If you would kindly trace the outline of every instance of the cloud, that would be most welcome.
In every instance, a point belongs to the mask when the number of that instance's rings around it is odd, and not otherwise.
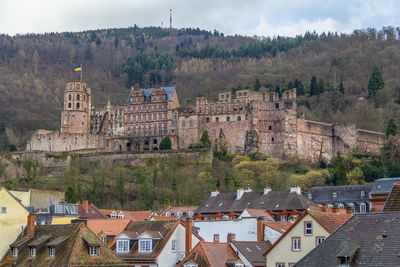
[[[247,33],[251,35],[274,36],[288,36],[293,37],[300,34],[303,34],[308,31],[312,32],[315,31],[318,33],[327,32],[329,31],[332,32],[336,31],[338,23],[331,18],[321,19],[321,18],[311,21],[307,19],[301,19],[296,22],[289,21],[284,24],[274,25],[268,22],[265,16],[261,16],[259,20],[259,24],[254,28],[248,30]]]

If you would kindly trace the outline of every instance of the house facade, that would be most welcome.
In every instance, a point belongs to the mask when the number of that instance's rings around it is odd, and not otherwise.
[[[153,267],[157,266],[162,267],[169,267],[176,266],[195,245],[202,240],[197,234],[192,231],[192,223],[190,219],[184,224],[180,221],[157,221],[135,222],[130,222],[126,228],[115,238],[115,242],[112,247],[117,254],[126,262],[135,267],[146,266]]]
[[[303,257],[309,252],[320,244],[334,231],[352,216],[348,214],[326,213],[307,210],[264,254],[266,258],[266,267],[292,267]]]
[[[19,236],[23,234],[23,231],[27,224],[27,220],[29,213],[27,209],[23,206],[19,200],[4,187],[0,186],[0,233],[1,237],[0,248],[0,260],[3,258],[9,249],[9,244],[13,243]]]

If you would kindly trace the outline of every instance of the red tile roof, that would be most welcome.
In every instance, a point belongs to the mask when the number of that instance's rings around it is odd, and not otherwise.
[[[102,219],[105,217],[96,206],[92,204],[88,205],[88,209],[86,212],[83,204],[78,204],[78,213],[80,218],[83,219]]]
[[[115,236],[121,233],[125,228],[131,220],[129,219],[88,219],[87,222],[87,227],[97,235],[102,232],[106,235],[109,236]]]
[[[274,221],[275,221],[272,217],[267,211],[259,209],[246,209],[249,214],[253,217],[258,217],[263,216],[261,217],[266,217],[266,219],[273,222]]]
[[[394,184],[391,191],[383,208],[383,212],[387,212],[400,211],[400,183],[395,183],[397,184]]]
[[[283,234],[284,233],[294,224],[290,222],[284,222],[278,221],[276,222],[266,222],[263,224],[270,228]]]
[[[312,211],[310,210],[306,212],[312,217],[326,230],[331,234],[333,232],[352,217],[352,215],[350,214],[340,214],[336,213],[324,212]]]

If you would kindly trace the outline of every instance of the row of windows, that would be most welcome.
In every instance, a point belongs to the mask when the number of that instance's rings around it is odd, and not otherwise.
[[[131,106],[126,109],[129,111],[139,111],[154,110],[158,110],[167,109],[167,104],[160,104],[158,105],[151,105],[135,106]]]
[[[166,134],[168,132],[167,125],[162,126],[160,124],[157,131],[157,127],[151,127],[151,124],[147,129],[145,125],[143,128],[141,126],[132,128],[128,127],[128,133],[139,134],[152,134],[152,133],[156,134],[158,133],[162,133]]]
[[[210,122],[210,118],[208,116],[206,119],[206,123],[209,123]],[[226,121],[228,122],[232,120],[231,119],[230,117],[226,117]],[[241,121],[242,120],[241,116],[238,116],[237,119],[237,121]],[[219,117],[216,117],[215,120],[215,122],[219,122]]]
[[[97,246],[90,246],[89,249],[89,255],[92,256],[99,256],[99,247]],[[54,247],[48,247],[48,258],[54,258],[56,254],[56,248]],[[29,250],[29,256],[30,258],[34,258],[37,256],[37,252],[36,247],[30,247]],[[11,255],[13,258],[17,258],[18,256],[18,248],[13,247],[11,251]]]
[[[194,125],[194,122],[193,121],[189,121],[189,122],[188,126],[191,127],[195,126]],[[186,127],[186,121],[182,121],[181,125],[182,127]]]
[[[80,107],[80,103],[76,103],[76,108],[79,109]],[[72,103],[68,103],[68,108],[72,108]]]
[[[301,250],[301,237],[292,237],[291,248],[292,251],[295,252],[300,252]],[[315,246],[317,246],[321,244],[325,239],[325,237],[323,236],[319,236],[315,237]]]
[[[75,100],[80,100],[81,96],[80,94],[77,94]],[[72,96],[70,93],[68,96],[68,100],[71,101],[73,97]],[[85,101],[86,100],[86,96],[84,94],[83,96],[83,100]]]
[[[163,118],[163,116],[165,120],[167,117],[167,113],[164,113],[164,117],[162,113],[158,113],[160,114],[151,114],[135,115],[127,116],[127,121],[134,121],[138,120],[139,121],[143,119],[144,120],[146,120],[147,117],[147,120],[157,120],[157,116],[159,120]]]
[[[211,107],[210,109],[208,108],[203,109],[201,106],[199,109],[199,113],[207,112],[205,113],[211,112],[215,112],[219,113],[220,112],[224,112],[226,111],[226,107],[223,107],[222,110],[218,107],[217,108]],[[240,109],[234,108],[233,109],[234,113],[235,112],[239,110],[239,111],[243,111],[243,107],[238,108]]]
[[[159,95],[157,96],[153,96],[150,98],[154,101],[165,101],[166,97],[165,95]],[[137,95],[134,97],[132,97],[132,102],[143,102],[144,100],[144,96],[137,96]]]

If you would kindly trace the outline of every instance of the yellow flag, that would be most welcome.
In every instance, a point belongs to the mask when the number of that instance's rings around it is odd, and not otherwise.
[[[75,71],[81,71],[83,69],[80,67],[76,68],[75,67]]]

